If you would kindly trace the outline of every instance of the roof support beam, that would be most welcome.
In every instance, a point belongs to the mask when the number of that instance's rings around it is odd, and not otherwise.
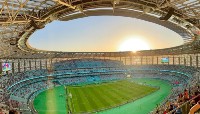
[[[119,4],[120,0],[113,0],[112,5],[113,3],[113,12],[114,14],[115,5],[118,4]]]
[[[82,5],[78,5],[77,4],[76,9],[82,13],[87,16],[84,12],[82,7],[80,6]]]
[[[62,5],[66,6],[72,9],[75,9],[76,7],[77,6],[72,6],[70,2],[68,3],[67,3],[62,0],[53,0],[55,1]]]

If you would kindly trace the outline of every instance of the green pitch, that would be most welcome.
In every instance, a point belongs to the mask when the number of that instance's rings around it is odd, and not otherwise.
[[[144,97],[124,105],[118,107],[105,110],[98,112],[98,114],[147,114],[150,112],[169,95],[171,89],[171,85],[167,82],[162,80],[154,79],[147,79],[141,78],[143,79],[131,79],[131,81],[134,81],[138,83],[144,83],[149,85],[156,86],[160,87],[160,89]],[[68,104],[66,99],[68,95],[66,94],[66,90],[63,85],[59,87],[56,87],[52,89],[48,90],[45,91],[39,94],[34,100],[34,106],[38,113],[39,114],[67,114],[68,110]],[[101,93],[103,92],[98,89],[99,93]],[[98,101],[101,100],[100,98]]]
[[[64,86],[61,86],[51,89],[45,91],[39,94],[34,100],[34,106],[35,108],[38,112],[38,114],[67,114],[66,103],[66,92]]]
[[[86,113],[89,112],[95,112],[111,108],[122,105],[140,98],[145,96],[159,89],[143,85],[138,84],[130,81],[124,80],[122,81],[110,82],[108,83],[96,84],[81,86],[68,86],[67,88],[68,98],[67,96],[67,101],[69,112],[70,110],[72,114]]]

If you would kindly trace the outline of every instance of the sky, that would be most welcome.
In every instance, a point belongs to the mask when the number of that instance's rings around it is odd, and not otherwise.
[[[142,50],[143,45],[139,43],[130,43],[132,41],[137,41],[129,39],[137,39],[141,40],[146,45],[148,45],[149,49],[158,49],[171,47],[183,44],[182,38],[178,34],[171,30],[162,26],[149,22],[133,18],[128,17],[112,16],[92,16],[68,21],[54,21],[51,23],[46,25],[44,29],[38,30],[32,34],[28,41],[31,46],[38,49],[53,51],[77,52],[105,52],[132,51],[130,47],[138,44]],[[123,45],[128,49],[122,50]],[[128,41],[129,43],[124,43]]]

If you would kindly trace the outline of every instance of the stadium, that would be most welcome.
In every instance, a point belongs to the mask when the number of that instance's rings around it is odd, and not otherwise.
[[[4,0],[0,0],[0,7],[0,68],[0,114],[90,114],[94,113],[103,114],[196,114],[200,113],[200,21],[200,0]],[[184,43],[177,46],[160,49],[140,50],[135,52],[129,51],[93,52],[83,52],[73,51],[75,52],[52,51],[34,48],[29,43],[30,37],[37,31],[44,29],[47,25],[56,21],[66,22],[77,19],[94,16],[106,16],[117,16],[134,18],[159,25],[169,29],[180,35]]]

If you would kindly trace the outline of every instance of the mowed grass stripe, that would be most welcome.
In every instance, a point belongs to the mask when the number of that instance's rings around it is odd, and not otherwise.
[[[90,92],[90,90],[91,92],[90,87],[86,88],[81,89],[82,93],[83,91],[86,99],[87,99],[88,103],[89,106],[93,108],[89,110],[86,111],[89,112],[93,111],[93,109],[97,109],[98,108],[98,104],[94,101],[96,100],[92,98],[94,97],[91,95],[94,95]]]
[[[100,91],[98,90],[100,89],[94,88],[92,86],[91,90],[94,94],[96,99],[100,104],[101,102],[102,107],[106,107],[110,105],[110,104],[107,99],[106,101],[104,96],[103,98],[104,94],[103,96],[104,93]]]
[[[124,92],[118,89],[120,88],[115,87],[112,85],[106,85],[106,87],[108,90],[108,92],[109,90],[111,94],[109,95],[114,96],[115,96],[116,99],[113,99],[115,102],[117,104],[125,100],[123,99],[127,97],[126,93],[122,93]]]
[[[104,105],[107,105],[107,102],[106,101],[104,102],[101,101],[105,99],[102,99],[101,95],[100,97],[98,91],[100,90],[95,89],[97,88],[91,87],[90,90],[91,91],[87,94],[91,94],[93,97],[92,98],[96,101],[98,105],[98,109],[101,107],[107,107]]]
[[[113,93],[110,88],[109,88],[106,86],[102,87],[98,90],[101,91],[102,95],[104,98],[105,99],[101,101],[104,102],[108,102],[109,103],[107,107],[104,108],[109,108],[115,106],[120,102],[122,101],[120,100],[118,94],[113,94]]]
[[[85,106],[88,106],[83,104],[86,103],[84,101],[86,100],[82,99],[84,98],[80,96],[82,96],[80,90],[81,89],[73,88],[75,94],[72,93],[73,97],[71,98],[75,100],[74,101],[77,103],[73,105],[75,106],[73,107],[74,109],[73,108],[74,112],[78,112],[85,111],[87,110]]]
[[[122,100],[123,102],[125,98],[129,97],[129,93],[128,95],[126,90],[125,92],[125,89],[128,89],[123,87],[117,86],[116,87],[117,83],[120,83],[118,82],[117,81],[116,85],[112,84],[107,85],[107,88],[110,88],[110,91],[112,91],[112,93],[118,95],[118,99]],[[124,82],[120,82],[122,83],[126,85]],[[128,90],[130,91],[129,87]]]
[[[120,100],[118,94],[114,94],[111,88],[110,88],[106,85],[104,88],[105,93],[110,101],[111,101],[111,105],[109,106],[111,106],[119,102],[120,102]]]
[[[81,110],[86,111],[86,107],[85,106],[87,105],[84,105],[84,100],[81,96],[80,98],[81,95],[79,94],[81,94],[79,90],[80,89],[75,88],[74,91],[76,95],[76,96],[72,98],[75,99],[76,104],[75,104],[73,108],[74,108],[75,112],[81,111],[83,111]],[[78,107],[78,108],[77,109],[77,107]]]
[[[113,99],[109,99],[111,98],[107,95],[105,95],[105,93],[104,89],[101,89],[105,87],[98,86],[95,87],[97,88],[93,88],[97,90],[97,92],[96,97],[97,95],[99,99],[104,105],[105,106],[111,106],[112,103],[115,103],[111,100]]]
[[[132,95],[129,97],[135,96],[137,94],[142,94],[148,92],[154,91],[157,89],[153,90],[152,89],[152,88],[147,86],[141,85],[140,85],[133,83],[132,86],[127,84],[128,85],[124,84],[119,84],[118,82],[117,86],[120,90],[121,91],[123,92],[121,93],[130,93],[125,95]],[[133,91],[128,90],[130,89],[133,89]]]
[[[76,109],[73,107],[76,107],[74,106],[78,104],[77,101],[78,101],[76,97],[76,94],[75,89],[71,89],[67,87],[68,94],[67,97],[68,103],[72,103],[67,105],[69,106],[69,107],[72,112],[77,112],[73,109]],[[69,95],[70,94],[72,94],[73,95],[71,99]],[[76,106],[77,111],[79,109],[80,111],[79,107]]]
[[[85,88],[80,88],[82,89],[78,89],[80,93],[79,95],[81,95],[78,97],[82,97],[83,101],[83,104],[82,104],[85,108],[86,106],[85,110],[81,111],[82,112],[86,112],[93,109],[93,108],[95,108],[90,105],[90,101],[88,101],[88,100],[87,96],[88,98],[87,93],[86,93],[82,90]]]
[[[113,96],[112,93],[109,88],[106,87],[107,84],[102,85],[104,86],[97,86],[99,90],[100,92],[101,90],[101,96],[105,97],[104,98],[104,100],[102,102],[108,101],[109,102],[109,106],[113,105],[114,103],[115,105],[115,101],[113,101],[113,99],[117,99],[117,97]]]
[[[103,88],[100,88],[100,90],[102,90],[102,92],[104,92],[104,94],[106,94],[106,96],[108,96],[108,99],[110,99],[110,101],[115,102],[110,105],[116,104],[116,103],[120,102],[119,95],[118,94],[113,94],[112,88],[110,88],[108,85],[110,84],[106,84],[106,85],[105,84]],[[104,96],[105,96],[105,95]]]
[[[130,92],[131,88],[128,88],[121,86],[108,85],[112,88],[116,87],[115,88],[117,89],[112,89],[113,92],[117,94],[118,93],[120,99],[121,97],[121,100],[124,100],[122,101],[127,100],[132,100],[132,98],[134,95],[133,94],[137,91],[133,90],[135,91],[131,91]],[[135,89],[134,87],[133,89]]]
[[[119,84],[114,85],[112,84],[108,85],[112,90],[113,92],[118,94],[120,98],[121,96],[122,99],[126,98],[130,99],[131,96],[132,98],[131,94],[137,92],[135,90],[131,91],[129,90],[134,89],[136,89],[138,87],[134,88],[130,88],[130,86],[126,87],[123,86],[126,85],[123,81],[123,85],[119,85]]]
[[[104,86],[100,86],[100,88],[97,90],[102,91],[102,93],[104,93],[104,94],[102,94],[102,96],[105,96],[105,94],[107,94],[107,98],[104,101],[108,101],[111,102],[111,104],[109,106],[111,106],[112,104],[114,104],[113,100],[112,99],[116,99],[114,97],[111,98],[109,97],[110,95],[108,95],[105,90],[107,89]],[[102,107],[98,106],[98,108],[96,108],[96,110],[100,110]],[[93,96],[96,96],[96,93],[91,93]],[[91,90],[89,89],[90,87],[88,88],[88,90]],[[96,103],[99,104],[99,103]],[[103,92],[103,91],[105,91]],[[97,86],[96,86],[97,87]],[[94,88],[94,87],[93,87]],[[99,98],[98,98],[99,99]],[[101,101],[102,102],[102,101]],[[113,102],[113,103],[112,103]]]
[[[125,87],[123,85],[116,85],[117,88],[121,91],[122,95],[124,93],[127,93],[123,95],[129,95],[127,97],[129,97],[129,96],[132,97],[132,96],[135,96],[134,94],[141,94],[143,90],[144,91],[145,89],[143,89],[141,90],[141,88],[136,86],[129,86],[127,87],[126,86]],[[130,90],[132,90],[131,92]],[[128,94],[127,94],[128,93]]]
[[[76,98],[77,100],[77,102],[73,102],[75,107],[74,106],[75,110],[74,114],[79,113],[84,113],[93,112],[121,105],[122,104],[129,102],[142,97],[150,93],[155,91],[157,89],[143,85],[140,85],[129,81],[125,81],[123,80],[124,81],[119,81],[108,83],[104,83],[96,85],[97,84],[83,86],[81,87],[69,87],[69,89],[75,89],[79,92],[76,92],[71,94],[76,94],[76,97],[81,97],[81,101],[80,98]],[[83,105],[85,106],[85,109],[80,107]],[[84,102],[85,103],[80,103],[80,102]]]

